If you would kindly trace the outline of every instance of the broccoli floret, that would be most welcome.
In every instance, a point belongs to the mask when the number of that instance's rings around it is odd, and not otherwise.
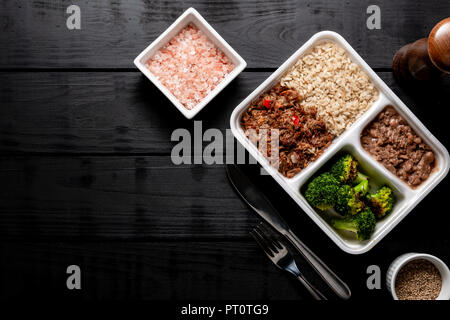
[[[351,231],[355,233],[358,240],[369,240],[374,231],[376,223],[376,220],[374,215],[370,208],[366,208],[365,210],[356,215],[342,219],[334,219],[332,222],[333,227],[337,229]]]
[[[379,219],[385,216],[391,212],[394,204],[394,198],[393,194],[392,189],[387,186],[384,186],[378,190],[375,194],[370,194],[366,196],[367,203],[370,207],[375,215],[377,219]]]
[[[342,215],[354,215],[358,213],[365,208],[365,203],[361,201],[359,197],[358,192],[355,188],[360,188],[360,186],[353,188],[348,185],[344,185],[339,188],[337,195],[336,206],[334,207],[337,212]]]
[[[365,175],[360,172],[358,172],[356,176],[353,180],[352,183],[355,184],[361,184],[363,182],[367,182],[367,186],[368,185],[369,177]]]
[[[340,183],[347,184],[352,184],[357,185],[365,181],[369,181],[369,177],[365,175],[358,171],[357,166],[358,168],[358,162],[351,154],[347,154],[343,156],[331,167],[330,172]],[[367,188],[363,190],[367,191]],[[368,187],[368,183],[366,186]]]
[[[335,205],[336,201],[337,194],[339,187],[339,182],[329,173],[323,173],[317,177],[312,180],[308,185],[305,194],[307,201],[312,205],[318,209],[322,210],[326,210],[331,208]]]
[[[358,184],[353,188],[357,196],[358,195],[360,197],[365,196],[369,189],[369,186],[368,179],[362,179],[360,183]],[[359,176],[359,173],[358,174]]]
[[[358,163],[349,153],[343,156],[331,167],[330,172],[339,182],[344,183],[348,183],[354,180],[357,176],[358,172],[357,167]]]

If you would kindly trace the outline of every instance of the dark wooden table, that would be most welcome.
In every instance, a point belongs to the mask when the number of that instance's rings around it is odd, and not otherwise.
[[[119,0],[87,1],[16,0],[0,2],[0,297],[69,297],[96,298],[195,299],[309,299],[308,293],[294,279],[274,268],[247,233],[259,220],[234,193],[228,182],[222,165],[173,165],[169,154],[175,143],[169,140],[175,128],[193,129],[193,121],[186,120],[156,88],[132,65],[134,57],[161,33],[189,6],[194,6],[248,63],[248,68],[194,119],[202,121],[203,129],[218,128],[225,132],[232,109],[312,35],[319,31],[329,29],[341,33],[377,73],[412,110],[445,146],[450,146],[447,117],[442,116],[449,108],[450,83],[448,79],[431,88],[425,86],[415,90],[400,87],[393,78],[391,63],[393,55],[402,45],[427,35],[435,23],[450,14],[450,2],[443,0],[380,0],[382,30],[368,30],[366,9],[373,1],[173,1]],[[253,174],[299,236],[351,286],[354,299],[391,299],[384,285],[384,275],[391,261],[400,254],[413,251],[432,253],[450,263],[447,197],[450,189],[447,178],[385,238],[368,254],[353,256],[342,252],[278,186],[270,177]],[[80,265],[82,272],[82,291],[66,289],[66,267],[72,264]],[[366,286],[366,267],[373,264],[380,265],[382,272],[382,289],[369,291]],[[66,8],[73,3],[81,6],[82,30],[68,30]],[[300,258],[299,264],[311,280],[326,290]]]

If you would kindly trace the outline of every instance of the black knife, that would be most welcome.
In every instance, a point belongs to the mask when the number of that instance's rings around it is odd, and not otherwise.
[[[351,297],[351,292],[348,286],[322,261],[296,236],[269,201],[239,168],[235,164],[226,166],[227,175],[231,183],[241,197],[254,211],[283,236],[299,251],[304,258],[314,269],[335,293],[342,299],[347,299]]]

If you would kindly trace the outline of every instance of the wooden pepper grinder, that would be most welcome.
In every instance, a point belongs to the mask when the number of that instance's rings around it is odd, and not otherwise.
[[[395,55],[393,61],[393,71],[398,80],[402,81],[427,80],[436,80],[442,77],[446,74],[450,73],[450,17],[439,22],[431,31],[428,38],[423,38],[402,47]]]

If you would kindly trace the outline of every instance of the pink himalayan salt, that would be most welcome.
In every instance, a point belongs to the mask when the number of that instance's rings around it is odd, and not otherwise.
[[[232,71],[234,66],[228,57],[208,39],[205,34],[191,23],[184,28],[151,58],[147,61],[146,66],[169,91],[188,109],[192,109],[218,85],[226,75]]]

